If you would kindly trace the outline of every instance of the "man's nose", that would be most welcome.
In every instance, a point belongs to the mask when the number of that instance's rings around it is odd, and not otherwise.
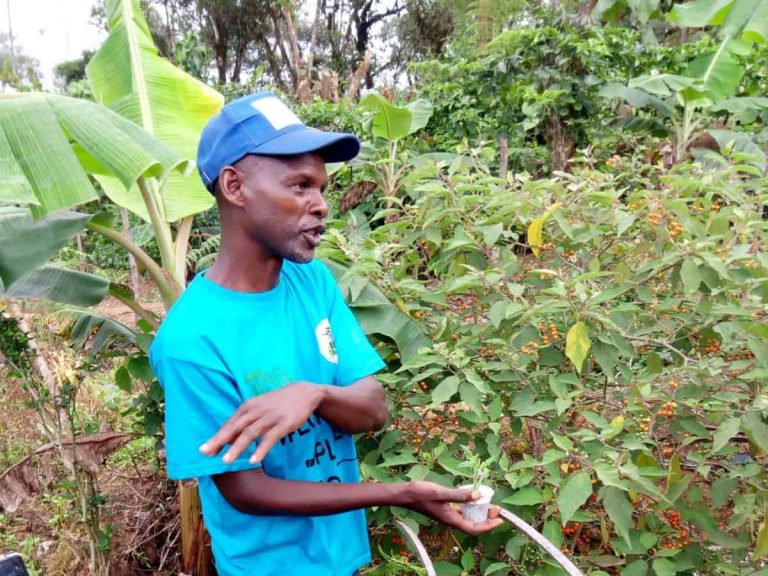
[[[310,213],[318,218],[323,219],[327,217],[329,210],[327,202],[320,189],[315,189],[311,196],[309,208]]]

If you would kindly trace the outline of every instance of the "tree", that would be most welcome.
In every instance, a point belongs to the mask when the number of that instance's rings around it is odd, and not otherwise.
[[[15,39],[9,34],[0,31],[0,91],[5,91],[9,88],[16,90],[39,90],[41,86],[39,63],[36,59],[24,54],[20,46],[14,43]]]
[[[86,67],[89,62],[95,53],[95,51],[89,50],[84,50],[78,58],[62,62],[58,64],[54,67],[54,74],[58,87],[65,91],[70,84],[74,82],[79,82],[86,79]]]

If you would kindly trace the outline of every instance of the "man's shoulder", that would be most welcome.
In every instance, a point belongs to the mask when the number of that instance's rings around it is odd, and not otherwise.
[[[154,356],[168,348],[180,353],[186,350],[195,350],[194,344],[204,338],[209,332],[210,318],[215,315],[215,307],[205,295],[202,284],[195,279],[172,306],[163,320],[154,339],[151,352]]]

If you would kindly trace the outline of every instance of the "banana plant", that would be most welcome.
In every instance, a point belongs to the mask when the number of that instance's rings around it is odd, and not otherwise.
[[[768,1],[756,2],[749,0],[696,0],[675,7],[669,16],[672,21],[683,27],[719,26],[720,42],[717,49],[692,60],[683,74],[655,73],[634,78],[626,85],[608,83],[601,90],[602,97],[623,99],[636,108],[649,108],[655,111],[657,118],[626,117],[615,122],[616,127],[650,129],[661,135],[670,135],[674,143],[673,162],[677,163],[685,158],[691,146],[702,133],[710,131],[706,126],[711,118],[711,113],[726,113],[741,120],[754,120],[759,112],[768,108],[768,99],[762,98],[734,96],[746,71],[736,57],[749,54],[753,43],[765,44],[768,34]],[[744,141],[746,135],[732,131],[721,131],[714,137],[717,142],[738,146],[756,153],[753,163],[765,168],[765,156],[758,148]]]
[[[359,108],[368,114],[364,122],[374,138],[385,142],[385,151],[382,157],[373,164],[384,193],[390,207],[395,198],[400,185],[400,180],[406,164],[397,165],[398,143],[404,138],[416,132],[426,126],[434,110],[430,102],[420,98],[404,106],[396,106],[391,103],[383,96],[376,92],[370,92],[361,99]]]
[[[0,239],[9,249],[0,254],[0,278],[7,296],[24,297],[34,285],[34,296],[46,295],[65,304],[94,304],[108,295],[109,284],[85,274],[62,270],[53,275],[37,270],[55,255],[58,249],[84,228],[106,236],[126,249],[142,264],[160,291],[167,309],[185,287],[185,258],[193,215],[212,206],[213,200],[191,167],[202,125],[222,106],[224,97],[159,56],[137,0],[109,0],[106,5],[110,34],[87,68],[88,78],[98,104],[49,94],[16,94],[0,98],[0,203],[14,206],[0,211]],[[116,204],[150,222],[162,256],[158,263],[105,218],[71,212],[75,208],[101,197],[93,182]],[[85,303],[67,295],[84,293],[77,285],[101,286]],[[123,291],[113,290],[143,318],[149,315]],[[18,242],[19,233],[31,238],[29,242]],[[36,275],[22,282],[20,272]]]

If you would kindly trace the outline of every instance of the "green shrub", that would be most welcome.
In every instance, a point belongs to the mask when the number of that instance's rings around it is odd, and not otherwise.
[[[467,155],[443,165],[417,168],[404,180],[404,205],[379,212],[388,222],[371,230],[353,214],[332,231],[324,256],[352,267],[341,283],[355,304],[361,274],[371,280],[421,326],[433,343],[403,364],[389,343],[381,342],[391,368],[379,378],[390,390],[392,421],[387,430],[361,439],[363,472],[374,479],[426,479],[449,485],[460,485],[462,444],[493,461],[490,477],[498,502],[511,507],[596,574],[749,574],[751,562],[767,552],[765,454],[768,450],[768,427],[764,419],[768,373],[768,256],[766,252],[765,179],[744,180],[737,167],[682,165],[667,174],[614,157],[605,172],[584,166],[571,174],[536,181],[520,175],[501,183],[481,160]],[[500,557],[514,573],[559,574],[524,538],[506,528],[480,538],[484,556],[474,559],[475,540],[466,536],[432,535],[433,556],[479,574]],[[379,510],[372,515],[375,522],[404,512]]]

